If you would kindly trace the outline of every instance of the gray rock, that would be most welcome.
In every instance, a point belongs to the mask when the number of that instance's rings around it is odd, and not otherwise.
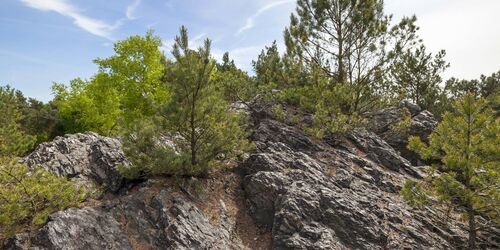
[[[122,185],[123,178],[116,168],[120,164],[128,164],[121,149],[121,143],[116,139],[100,136],[94,133],[88,133],[67,135],[63,137],[57,137],[53,141],[40,144],[34,151],[22,160],[30,167],[39,166],[59,176],[67,177],[79,184],[88,187],[103,187],[110,191],[117,191]]]
[[[427,111],[421,111],[419,107],[408,102],[401,102],[397,107],[389,108],[370,113],[366,115],[370,121],[370,130],[378,135],[401,154],[405,158],[410,161],[414,165],[425,165],[426,163],[420,160],[420,158],[414,153],[407,149],[407,144],[409,136],[417,136],[426,141],[428,137],[435,129],[438,123],[432,114]],[[396,124],[404,118],[405,109],[410,112],[411,120],[409,126],[406,131],[399,131],[393,127]]]
[[[260,150],[251,156],[244,165],[246,176],[243,186],[252,215],[257,222],[272,232],[274,249],[452,249],[465,242],[466,234],[462,222],[453,222],[461,226],[449,228],[441,222],[439,214],[414,210],[401,200],[399,191],[406,180],[422,174],[386,142],[375,133],[354,131],[350,133],[332,135],[323,142],[313,141],[295,128],[270,120],[265,119],[260,121],[253,135]]]
[[[407,100],[404,100],[397,104],[397,108],[402,109],[402,108],[406,108],[409,111],[412,116],[414,116],[420,113],[422,110],[418,105],[411,102]]]
[[[192,202],[181,195],[174,195],[167,189],[162,189],[152,197],[148,197],[150,189],[146,187],[126,196],[105,202],[100,206],[68,209],[51,215],[47,224],[33,234],[30,247],[26,235],[20,234],[8,241],[3,249],[55,249],[74,250],[83,249],[87,250],[112,249],[120,250],[133,249],[245,249],[231,239],[235,225],[222,217],[218,225],[212,224],[204,213]]]
[[[51,215],[48,223],[30,235],[19,234],[7,241],[2,249],[246,249],[238,235],[238,223],[242,224],[240,215],[247,209],[253,218],[261,227],[262,233],[251,240],[260,241],[270,234],[273,249],[457,249],[466,242],[466,227],[462,222],[453,220],[447,224],[442,221],[444,214],[438,210],[415,210],[402,201],[399,191],[407,179],[423,177],[422,168],[414,166],[411,155],[406,155],[401,144],[408,135],[391,137],[390,124],[400,119],[400,109],[394,108],[369,115],[374,125],[371,132],[365,131],[332,134],[321,140],[312,139],[300,129],[270,119],[265,110],[251,116],[255,123],[252,138],[258,148],[236,169],[242,176],[241,190],[223,189],[229,193],[236,193],[246,206],[234,215],[221,199],[214,205],[220,212],[216,220],[204,211],[188,191],[175,191],[155,180],[149,180],[118,195],[111,196],[97,205],[68,209]],[[43,144],[24,160],[30,166],[39,165],[61,176],[66,176],[83,185],[104,183],[116,191],[123,178],[116,172],[116,164],[127,164],[117,140],[88,133],[60,137],[52,142]],[[408,103],[402,104],[412,115],[410,134],[426,138],[437,125],[432,115]],[[498,237],[481,235],[480,246],[486,249],[499,249]]]

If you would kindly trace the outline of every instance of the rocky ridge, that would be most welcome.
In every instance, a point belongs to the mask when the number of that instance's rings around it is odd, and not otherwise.
[[[74,179],[77,183],[106,184],[108,193],[102,200],[76,208],[71,208],[51,215],[48,223],[31,235],[31,245],[26,234],[19,234],[7,241],[3,249],[452,249],[461,248],[465,242],[465,226],[454,217],[445,223],[441,211],[423,211],[412,209],[401,200],[398,192],[408,178],[422,178],[425,168],[415,155],[405,150],[405,140],[410,134],[426,138],[437,124],[431,114],[408,104],[404,104],[411,114],[411,123],[406,134],[394,133],[390,125],[400,119],[401,106],[368,115],[374,125],[371,131],[357,131],[331,135],[321,140],[311,138],[296,126],[287,125],[272,118],[271,112],[263,111],[251,113],[253,128],[252,139],[258,148],[247,160],[231,171],[223,171],[205,180],[180,180],[185,184],[179,185],[175,179],[158,178],[134,185],[123,185],[123,179],[116,170],[117,164],[127,164],[117,140],[103,137],[91,133],[65,136],[44,144],[24,160],[30,165],[41,165],[50,171]],[[498,236],[483,236],[481,248],[493,249],[499,246]]]

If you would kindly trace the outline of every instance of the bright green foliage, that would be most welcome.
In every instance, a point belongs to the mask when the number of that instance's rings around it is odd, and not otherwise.
[[[229,106],[223,99],[214,79],[217,72],[215,63],[210,56],[210,40],[206,40],[204,46],[195,51],[188,47],[188,40],[187,31],[183,26],[180,30],[180,35],[176,37],[173,52],[176,61],[167,69],[167,84],[173,98],[163,111],[161,120],[153,122],[142,131],[132,132],[127,140],[131,140],[129,147],[126,151],[135,153],[130,155],[135,168],[139,166],[140,170],[129,170],[130,176],[143,172],[147,174],[166,174],[196,176],[202,176],[207,174],[209,170],[215,167],[220,163],[242,153],[250,145],[245,138],[246,133],[240,126],[242,120],[241,116],[229,110]],[[163,127],[155,129],[154,125],[162,123]],[[171,145],[165,145],[165,139],[171,140]],[[147,165],[137,165],[143,163]]]
[[[427,186],[426,191],[431,195],[437,196],[438,200],[444,202],[449,202],[464,209],[469,225],[469,249],[475,249],[476,231],[486,225],[477,225],[476,216],[480,214],[492,219],[492,224],[500,222],[499,212],[500,202],[500,136],[500,120],[496,118],[494,112],[488,107],[483,99],[478,99],[472,94],[466,94],[463,98],[454,103],[454,113],[446,113],[435,132],[431,134],[428,145],[424,144],[418,137],[411,137],[409,141],[409,148],[415,151],[424,159],[435,159],[440,160],[441,164],[436,164],[426,181],[427,185],[420,185],[421,188]],[[407,195],[413,190],[417,190],[415,184],[407,184],[403,192],[404,196],[411,199],[413,195]],[[422,203],[421,191],[416,191],[418,200],[416,203]]]
[[[164,72],[163,55],[160,50],[162,40],[149,31],[144,37],[138,36],[132,36],[115,44],[115,55],[105,59],[96,59],[95,63],[99,66],[99,71],[89,82],[78,79],[71,81],[69,88],[60,84],[55,84],[53,88],[56,95],[55,102],[65,123],[66,132],[81,132],[91,130],[105,135],[116,134],[144,117],[151,117],[156,111],[156,106],[167,102],[169,98],[168,92],[161,81]]]
[[[36,168],[30,169],[26,166],[18,163],[18,159],[14,159],[2,157],[0,159],[0,236],[10,236],[23,226],[40,225],[46,222],[49,215],[54,212],[68,207],[77,205],[86,197],[83,189],[76,188],[73,183],[62,177],[57,177],[46,171],[40,168]]]
[[[35,141],[35,137],[28,135],[22,131],[19,122],[24,118],[18,108],[13,89],[1,87],[0,90],[0,114],[2,114],[0,117],[0,157],[7,156],[21,156],[33,147]]]
[[[408,49],[398,57],[391,67],[390,75],[394,85],[394,91],[399,97],[399,99],[407,99],[418,105],[423,109],[432,111],[438,100],[441,92],[440,84],[442,81],[440,74],[450,65],[444,61],[445,51],[443,50],[434,56],[430,53],[427,53],[425,46],[421,46],[413,49]]]
[[[58,111],[64,123],[64,130],[68,133],[91,131],[104,135],[114,134],[119,118],[122,113],[120,109],[120,94],[117,89],[108,82],[97,80],[104,76],[99,74],[91,81],[85,81],[78,78],[70,81],[69,88],[62,84],[53,84],[53,90],[56,96],[54,101],[58,107]]]
[[[159,50],[162,45],[161,39],[149,31],[144,37],[138,36],[132,36],[125,40],[115,43],[115,55],[105,59],[96,59],[95,62],[99,67],[99,71],[104,77],[100,80],[115,87],[119,92],[121,109],[125,124],[130,124],[143,116],[148,117],[155,113],[155,105],[166,103],[168,100],[168,93],[162,84],[161,80],[164,70],[164,66],[162,63],[163,53]]]

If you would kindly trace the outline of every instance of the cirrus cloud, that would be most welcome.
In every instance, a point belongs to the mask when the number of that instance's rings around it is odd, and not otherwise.
[[[245,31],[250,29],[254,27],[255,25],[255,19],[257,18],[264,13],[278,6],[286,4],[295,2],[295,0],[282,0],[278,1],[272,2],[264,6],[257,10],[257,12],[246,20],[246,24],[240,28],[236,34],[238,35]]]
[[[74,24],[84,30],[94,35],[98,36],[112,40],[111,35],[112,31],[119,27],[121,25],[121,21],[119,21],[114,24],[109,24],[101,20],[95,19],[85,15],[81,13],[81,10],[75,6],[71,4],[65,0],[20,0],[23,4],[29,7],[43,11],[52,11],[57,13],[61,15],[72,19]]]

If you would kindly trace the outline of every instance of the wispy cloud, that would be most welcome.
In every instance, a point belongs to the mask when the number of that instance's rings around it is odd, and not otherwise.
[[[282,0],[278,1],[275,1],[268,4],[262,7],[253,15],[246,20],[246,24],[240,28],[236,34],[238,35],[245,31],[250,29],[254,27],[255,23],[255,19],[264,13],[278,6],[290,3],[295,2],[295,0]]]
[[[126,15],[127,19],[132,20],[137,19],[136,15],[135,17],[135,12],[137,8],[140,4],[142,0],[135,0],[127,7],[126,11]]]
[[[112,40],[111,35],[112,31],[121,25],[121,21],[119,21],[114,24],[109,24],[103,21],[89,17],[81,13],[80,9],[69,3],[65,0],[19,0],[24,4],[29,7],[43,11],[53,11],[59,14],[73,19],[74,24],[86,31],[97,36],[103,37]]]

